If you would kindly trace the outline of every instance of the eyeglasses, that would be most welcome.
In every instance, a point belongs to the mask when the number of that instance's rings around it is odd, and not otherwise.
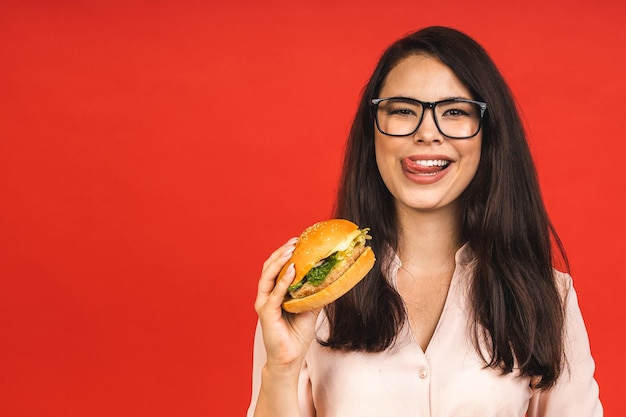
[[[414,99],[402,97],[392,97],[388,98],[376,98],[371,101],[375,111],[376,126],[381,133],[390,136],[409,136],[414,134],[418,129],[423,119],[426,109],[431,109],[435,123],[440,133],[448,138],[463,139],[474,137],[480,131],[483,117],[487,107],[486,103],[462,98],[448,99],[435,102],[425,102]]]

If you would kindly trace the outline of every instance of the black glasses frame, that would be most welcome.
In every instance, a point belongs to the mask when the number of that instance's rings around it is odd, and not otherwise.
[[[468,139],[477,135],[481,131],[483,118],[487,108],[487,104],[484,102],[461,98],[457,98],[442,100],[434,102],[427,102],[405,97],[386,97],[372,99],[371,102],[374,112],[376,126],[380,133],[389,136],[400,137],[411,136],[418,130],[422,122],[427,109],[431,109],[434,122],[439,132],[446,137],[453,139]],[[450,136],[444,133],[439,125],[435,112],[435,107],[441,103],[450,103],[453,102],[463,102],[477,104],[480,108],[480,117],[478,127],[475,133],[469,136]],[[416,103],[422,106],[422,114],[414,130],[410,133],[399,135],[395,135],[384,132],[380,127],[378,116],[378,106],[382,101],[396,100]]]

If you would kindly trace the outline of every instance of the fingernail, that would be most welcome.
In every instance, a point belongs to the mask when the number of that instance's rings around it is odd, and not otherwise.
[[[293,237],[287,241],[286,244],[286,245],[291,246],[296,244],[298,240],[298,238],[297,237]]]

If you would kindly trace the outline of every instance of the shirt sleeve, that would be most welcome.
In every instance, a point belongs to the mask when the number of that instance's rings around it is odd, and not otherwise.
[[[267,359],[266,351],[264,345],[260,323],[257,321],[254,340],[252,376],[252,389],[251,400],[247,412],[247,417],[253,417],[257,402],[261,384],[261,379],[262,371]],[[308,367],[305,359],[299,378],[298,391],[298,397],[300,408],[301,417],[316,417],[316,412],[313,405],[311,383],[309,378]]]
[[[527,417],[603,417],[603,409],[599,399],[599,387],[594,377],[595,363],[591,354],[588,336],[578,302],[577,296],[572,284],[572,278],[567,274],[557,272],[557,277],[565,295],[566,314],[565,319],[565,334],[564,338],[566,359],[564,369],[556,384],[551,390],[545,391],[536,390],[530,402]]]

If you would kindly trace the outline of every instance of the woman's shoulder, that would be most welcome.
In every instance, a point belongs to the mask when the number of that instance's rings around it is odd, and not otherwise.
[[[553,270],[553,274],[556,285],[561,297],[564,297],[568,295],[572,289],[573,285],[573,280],[571,276],[568,272],[564,272],[554,268]]]

